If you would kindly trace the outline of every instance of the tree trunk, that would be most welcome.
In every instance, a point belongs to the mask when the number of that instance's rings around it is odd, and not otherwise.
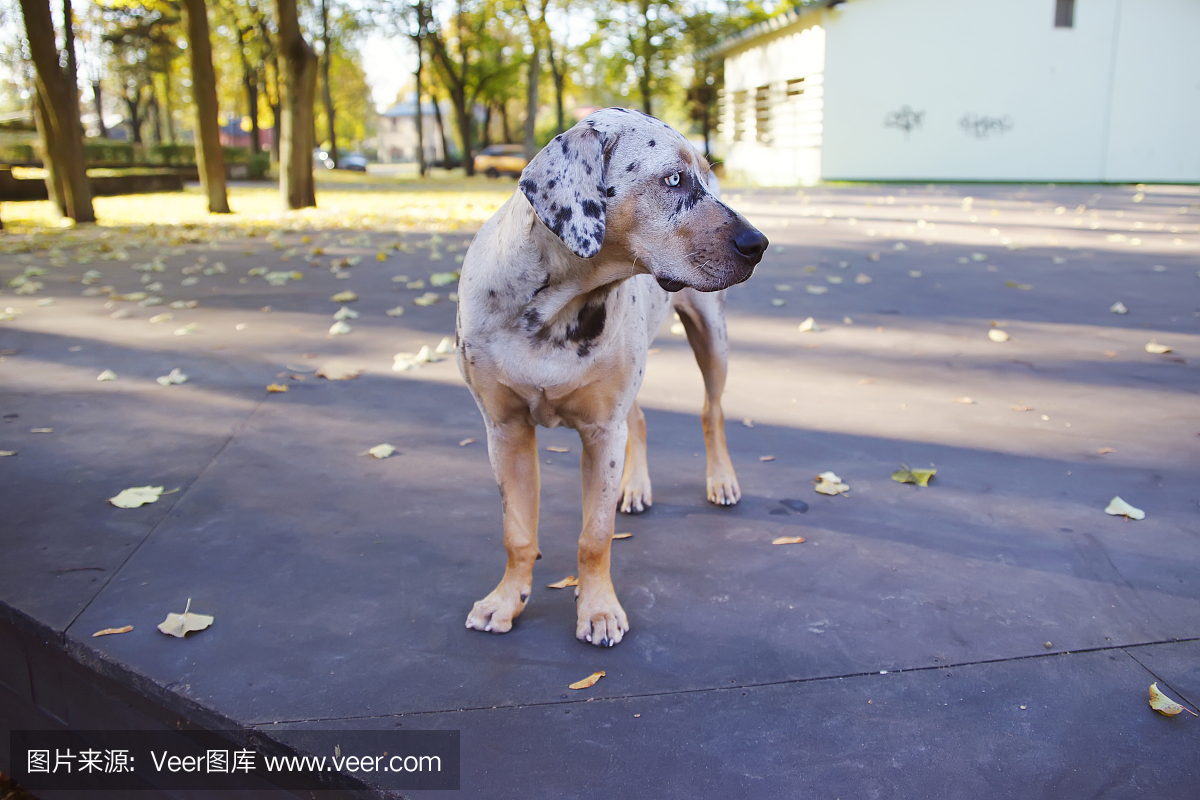
[[[251,65],[245,53],[245,37],[251,29],[238,28],[239,54],[241,60],[243,76],[242,81],[247,96],[248,114],[251,124],[251,131],[250,152],[255,155],[261,152],[261,138],[258,118],[259,112],[259,102],[258,98],[259,86],[259,74]]]
[[[192,90],[197,116],[196,158],[202,186],[208,198],[209,213],[230,213],[226,189],[224,156],[220,142],[215,72],[213,67],[211,43],[205,0],[184,0],[184,8],[193,82]]]
[[[321,11],[323,54],[321,58],[321,67],[324,86],[323,99],[326,115],[328,140],[330,144],[328,153],[335,169],[339,166],[339,159],[335,126],[335,111],[330,82],[330,75],[332,55],[331,44],[328,21],[328,0],[321,0]]]
[[[104,121],[101,82],[97,80],[91,83],[93,91],[94,100],[98,121],[99,134],[101,138],[108,138],[108,131]]]
[[[486,148],[491,144],[491,127],[493,108],[493,104],[488,102],[485,109],[485,113],[482,130],[481,147]]]
[[[172,87],[169,69],[162,74],[163,80],[163,112],[165,123],[165,127],[168,140],[171,144],[175,144],[177,140],[173,118],[173,108],[171,102]]]
[[[424,146],[423,111],[421,103],[422,91],[422,74],[423,68],[422,45],[421,36],[413,36],[417,54],[417,68],[414,74],[416,87],[415,98],[415,110],[414,117],[416,126],[417,146],[416,159],[420,177],[424,177],[427,171]]]
[[[540,45],[535,41],[528,67],[526,109],[526,117],[524,127],[524,145],[526,157],[532,159],[537,152],[536,133],[535,129],[538,104],[538,97],[540,70]]]
[[[502,102],[500,107],[502,131],[503,139],[506,144],[513,142],[508,111],[508,106],[507,102]]]
[[[161,108],[158,99],[156,81],[153,81],[150,87],[150,97],[146,107],[146,112],[151,124],[151,129],[153,137],[153,143],[159,145],[163,144]]]
[[[79,103],[77,54],[75,44],[74,18],[71,0],[63,0],[64,36],[63,46],[66,54],[66,77],[71,89],[76,107]]]
[[[52,163],[56,176],[55,181],[61,188],[62,207],[66,215],[78,222],[91,222],[95,220],[90,185],[87,177],[77,96],[60,64],[49,0],[20,0],[31,58],[35,65],[37,90],[41,98],[45,125],[44,141],[47,164]]]
[[[54,131],[46,109],[46,104],[40,93],[35,88],[34,97],[34,115],[36,127],[41,139],[43,151],[43,164],[46,171],[46,182],[48,198],[58,215],[66,216],[65,191],[62,185],[62,175],[50,155],[51,151],[55,149]]]
[[[303,37],[299,26],[296,0],[275,0],[276,14],[278,22],[279,76],[281,95],[280,176],[281,193],[286,209],[297,209],[316,206],[313,170],[313,143],[314,109],[318,66],[316,53]]]
[[[431,90],[431,97],[433,104],[436,124],[438,129],[442,151],[442,164],[443,168],[448,168],[449,156],[448,142],[440,107],[440,103],[436,93]]]
[[[473,153],[473,121],[470,108],[464,91],[457,91],[451,90],[451,99],[455,109],[456,120],[462,145],[462,152],[463,166],[467,176],[474,176]]]
[[[132,95],[126,94],[123,99],[126,103],[130,118],[131,134],[133,144],[142,144],[142,139],[140,114],[141,100],[141,86],[137,84],[134,88]]]

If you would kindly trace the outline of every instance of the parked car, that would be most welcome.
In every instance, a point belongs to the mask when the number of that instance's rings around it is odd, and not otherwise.
[[[525,155],[523,145],[517,144],[502,144],[487,147],[474,157],[474,168],[476,172],[485,174],[490,178],[498,178],[502,173],[516,177],[520,175],[529,160]]]
[[[366,172],[368,163],[368,159],[360,153],[350,153],[340,154],[336,168],[330,153],[321,149],[314,149],[314,162],[328,169],[342,169],[351,171]]]

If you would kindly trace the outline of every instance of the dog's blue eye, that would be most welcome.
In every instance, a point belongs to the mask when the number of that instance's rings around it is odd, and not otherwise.
[[[681,179],[681,173],[678,172],[671,175],[664,179],[666,184],[671,187],[675,187],[679,186]]]

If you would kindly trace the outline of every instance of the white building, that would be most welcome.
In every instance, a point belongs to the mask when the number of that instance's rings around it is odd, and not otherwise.
[[[377,141],[378,158],[383,163],[413,162],[417,160],[416,102],[414,93],[410,93],[404,101],[389,108],[379,115]],[[423,147],[427,165],[443,161],[442,138],[436,122],[435,110],[432,102],[424,101],[421,108]],[[451,137],[447,137],[452,157],[456,153]],[[445,120],[446,109],[441,109]]]
[[[725,57],[725,81],[718,152],[730,173],[761,185],[806,185],[821,180],[980,180],[1112,182],[1200,182],[1200,0],[823,0],[760,23],[713,49]]]

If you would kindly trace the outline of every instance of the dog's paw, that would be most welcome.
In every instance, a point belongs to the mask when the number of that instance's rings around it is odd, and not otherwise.
[[[651,486],[648,477],[627,480],[621,487],[621,496],[618,508],[622,513],[635,515],[644,513],[652,504]]]
[[[630,628],[624,611],[613,594],[607,600],[593,603],[581,602],[577,612],[578,618],[576,635],[579,640],[601,647],[611,647],[620,642]]]
[[[707,500],[715,505],[730,506],[737,504],[742,496],[736,476],[732,471],[719,470],[716,474],[709,475],[707,479]]]
[[[475,603],[466,621],[466,628],[499,634],[508,632],[512,627],[514,619],[522,612],[529,595],[529,589],[518,593],[516,597],[498,587],[496,590],[483,599]]]

